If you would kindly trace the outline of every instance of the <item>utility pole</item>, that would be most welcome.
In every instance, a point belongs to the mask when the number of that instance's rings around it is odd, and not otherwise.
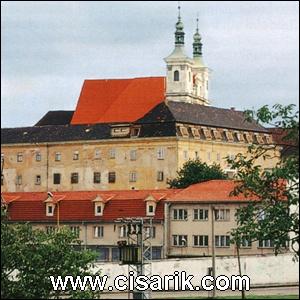
[[[152,218],[122,218],[115,221],[120,224],[126,228],[127,240],[118,242],[120,253],[120,258],[121,264],[128,264],[128,279],[132,271],[135,276],[145,275],[150,278],[152,271],[152,250],[151,239],[153,231]],[[133,299],[151,299],[151,290],[141,291],[135,289],[132,293]]]

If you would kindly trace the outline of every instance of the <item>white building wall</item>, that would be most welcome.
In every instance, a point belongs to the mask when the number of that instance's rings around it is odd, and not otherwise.
[[[278,256],[271,255],[265,256],[247,256],[241,257],[242,275],[246,275],[250,277],[250,287],[259,286],[272,286],[290,284],[299,284],[299,262],[294,262],[293,258],[293,254],[283,254]],[[199,285],[203,276],[207,275],[208,267],[211,267],[211,258],[204,258],[182,259],[172,259],[156,261],[153,261],[152,266],[152,275],[157,275],[162,276],[167,275],[171,275],[176,271],[185,271],[189,275],[195,276],[191,282],[195,285]],[[107,285],[113,285],[113,281],[116,276],[121,275],[127,276],[128,266],[115,263],[96,263],[94,270],[100,270],[101,275],[108,275],[109,279]],[[237,257],[216,257],[216,276],[225,275],[228,277],[239,274],[238,269]],[[172,281],[170,281],[171,286]]]

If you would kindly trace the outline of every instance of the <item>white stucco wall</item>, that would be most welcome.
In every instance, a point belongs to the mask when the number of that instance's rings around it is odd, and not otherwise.
[[[276,257],[274,255],[262,256],[249,256],[241,257],[242,274],[250,277],[250,282],[251,286],[259,286],[293,284],[299,282],[299,262],[293,262],[293,254],[283,254]],[[152,262],[152,275],[158,275],[162,276],[172,274],[176,271],[185,271],[189,275],[194,275],[192,283],[196,285],[200,283],[202,277],[207,275],[207,270],[211,265],[211,258],[195,258],[191,259],[171,259]],[[218,257],[216,260],[216,276],[223,275],[229,276],[234,275],[238,275],[238,269],[237,258],[231,257]],[[95,270],[101,270],[101,275],[109,275],[108,285],[113,285],[113,279],[118,275],[127,275],[128,269],[126,265],[121,266],[115,263],[98,263],[95,268]]]

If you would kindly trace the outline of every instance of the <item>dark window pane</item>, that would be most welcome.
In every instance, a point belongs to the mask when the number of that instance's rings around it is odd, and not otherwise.
[[[101,181],[101,173],[99,172],[94,172],[94,183],[100,183]]]
[[[111,183],[115,183],[116,181],[116,173],[114,172],[109,172],[108,175],[108,182]]]
[[[53,176],[53,183],[56,184],[60,184],[61,178],[61,174],[59,173],[54,173]]]
[[[79,180],[79,176],[78,173],[71,173],[71,184],[77,184]]]

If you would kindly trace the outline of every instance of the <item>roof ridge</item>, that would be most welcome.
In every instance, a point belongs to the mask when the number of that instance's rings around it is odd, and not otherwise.
[[[157,78],[166,78],[166,76],[142,76],[140,77],[121,78],[110,78],[106,79],[108,78],[98,79],[100,78],[96,79],[97,78],[91,79],[84,79],[84,81],[108,81],[121,80],[125,80],[123,81],[128,80],[140,79]]]

